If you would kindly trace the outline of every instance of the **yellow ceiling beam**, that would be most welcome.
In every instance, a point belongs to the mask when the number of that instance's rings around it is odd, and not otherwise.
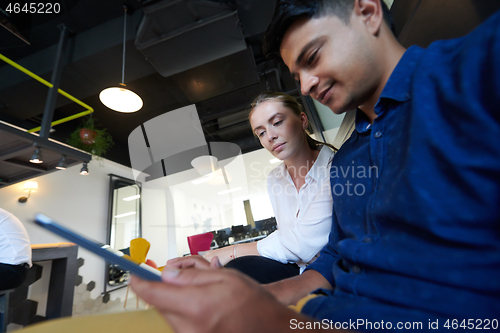
[[[94,109],[73,96],[62,90],[58,88],[58,93],[62,95],[83,107],[87,110],[74,115],[63,118],[55,121],[51,123],[51,127],[65,122],[85,116],[94,112]],[[0,60],[2,60],[8,64],[26,74],[41,83],[50,88],[54,85],[20,65],[1,54],[0,55]],[[42,127],[37,127],[27,131],[31,133],[39,131]]]

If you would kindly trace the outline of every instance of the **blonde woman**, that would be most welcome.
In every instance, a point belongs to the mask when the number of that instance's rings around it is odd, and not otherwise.
[[[269,283],[300,274],[316,257],[318,253],[327,242],[331,228],[332,200],[330,185],[330,166],[334,153],[332,146],[312,139],[306,132],[308,125],[308,119],[301,106],[293,97],[283,93],[273,92],[265,92],[258,96],[252,104],[249,120],[253,132],[263,146],[275,157],[284,161],[269,173],[267,183],[268,191],[278,226],[277,230],[266,238],[257,242],[240,244],[209,251],[203,257],[209,261],[217,257],[222,265],[240,270],[261,283]]]

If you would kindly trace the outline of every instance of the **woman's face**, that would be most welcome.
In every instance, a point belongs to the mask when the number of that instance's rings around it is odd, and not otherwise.
[[[305,142],[305,129],[307,126],[307,118],[305,114],[301,113],[300,117],[296,116],[291,110],[283,105],[282,102],[270,100],[260,103],[252,112],[250,116],[250,123],[254,133],[260,141],[261,145],[269,151],[272,155],[281,160],[285,160],[291,157],[298,151],[303,148]]]

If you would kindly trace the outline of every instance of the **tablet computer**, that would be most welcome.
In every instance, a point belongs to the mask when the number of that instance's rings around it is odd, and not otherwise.
[[[108,246],[94,241],[84,237],[70,230],[48,217],[42,214],[37,214],[35,217],[35,223],[52,232],[100,256],[106,260],[135,275],[145,280],[157,281],[161,281],[161,272],[151,267],[144,264],[139,265],[129,260],[124,258],[119,255],[121,252],[114,250]]]

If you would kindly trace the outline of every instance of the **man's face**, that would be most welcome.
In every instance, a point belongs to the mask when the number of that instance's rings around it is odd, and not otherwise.
[[[303,19],[296,22],[289,28],[284,37],[280,47],[281,56],[294,78],[299,81],[302,94],[309,95],[332,110],[336,115],[360,106],[372,96],[377,88],[377,83],[380,79],[380,70],[377,70],[377,63],[375,53],[372,44],[374,39],[366,28],[361,17],[356,17],[353,13],[348,26],[336,16],[330,15],[315,19]]]

